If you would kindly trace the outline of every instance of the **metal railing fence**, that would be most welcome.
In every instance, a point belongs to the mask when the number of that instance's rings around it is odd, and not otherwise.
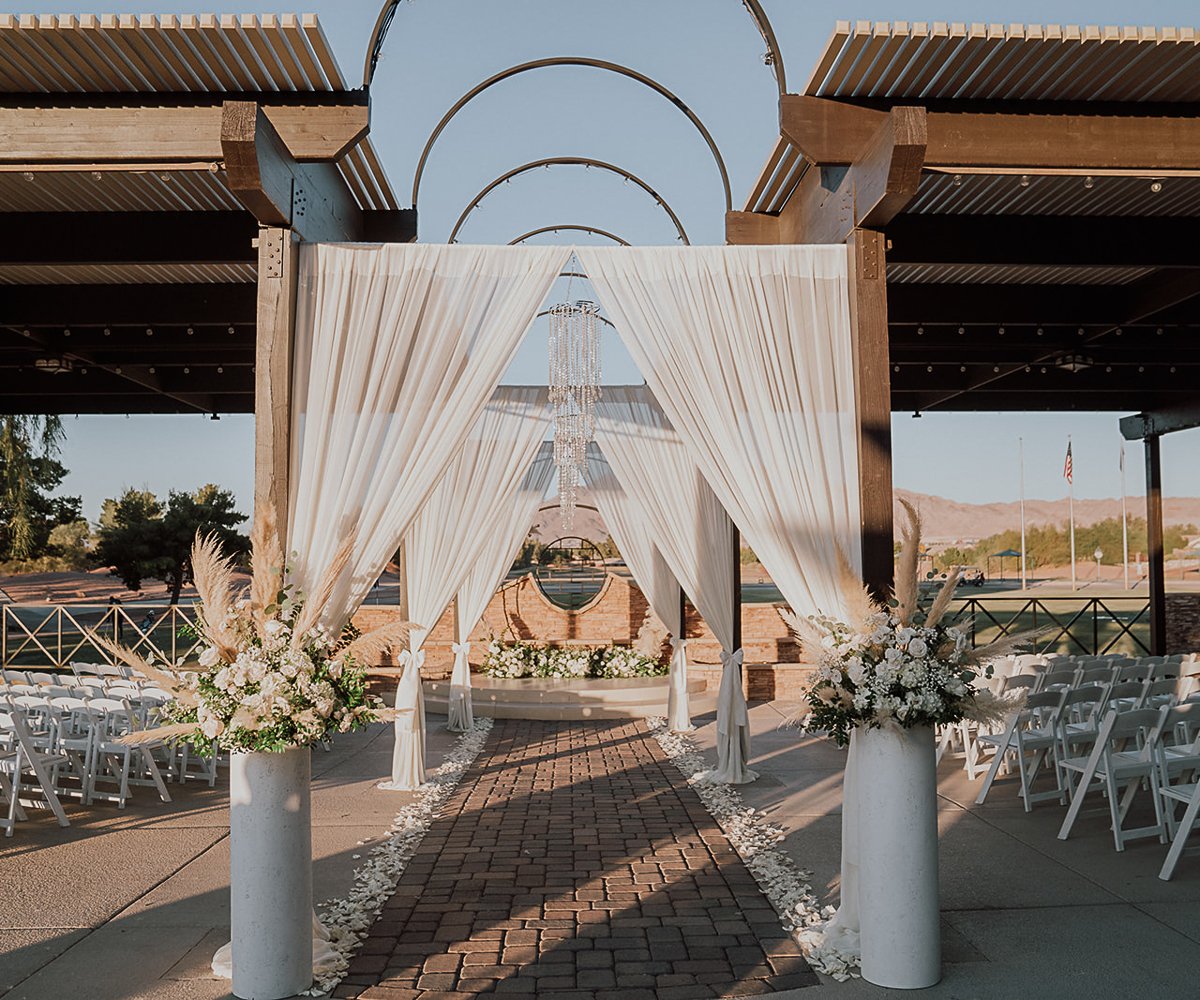
[[[1029,598],[1018,596],[981,596],[955,602],[952,613],[956,620],[971,619],[972,646],[981,645],[1007,635],[1038,628],[1049,630],[1034,643],[1034,651],[1082,655],[1098,655],[1120,653],[1137,656],[1150,654],[1150,624],[1148,599],[1139,597],[1095,597]]]
[[[49,605],[39,606],[14,604],[0,607],[0,665],[20,669],[66,669],[71,662],[112,663],[113,656],[93,640],[91,633],[96,633],[135,651],[151,661],[174,663],[193,654],[199,644],[184,628],[195,624],[192,609],[185,605]]]

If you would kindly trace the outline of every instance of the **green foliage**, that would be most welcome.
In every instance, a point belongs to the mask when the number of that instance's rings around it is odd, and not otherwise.
[[[164,578],[171,592],[171,602],[176,604],[183,586],[191,577],[190,550],[197,533],[216,535],[227,553],[237,556],[249,552],[249,539],[235,530],[246,518],[235,509],[235,499],[230,492],[209,483],[192,492],[171,491],[165,505],[148,491],[129,489],[118,499],[105,501],[101,516],[95,558],[100,565],[108,566],[130,590],[141,590],[144,579]]]
[[[1067,565],[1070,561],[1070,538],[1068,526],[1035,525],[1027,528],[1026,535],[1027,558],[1030,566]],[[1102,549],[1104,564],[1120,563],[1122,555],[1122,531],[1120,518],[1110,518],[1095,524],[1076,527],[1076,559],[1091,561],[1096,548]],[[983,539],[972,548],[949,547],[935,557],[936,566],[943,571],[955,565],[975,565],[986,570],[988,555],[1010,549],[1020,551],[1020,533],[1018,529],[1010,529]],[[1144,518],[1129,518],[1129,549],[1131,560],[1136,552],[1146,553],[1148,547],[1146,522]],[[1164,528],[1165,549],[1168,554],[1186,545],[1185,536],[1198,533],[1194,525],[1171,525]]]
[[[490,643],[481,669],[485,675],[500,678],[520,678],[524,677],[578,679],[591,678],[623,678],[664,676],[669,669],[661,660],[646,656],[627,646],[591,647],[580,646],[558,647],[521,640],[505,644],[494,638]]]
[[[754,551],[749,546],[743,546],[740,550],[740,561],[741,565],[748,565],[757,563],[760,561]]]
[[[81,519],[81,502],[79,497],[50,497],[51,493],[59,487],[67,471],[55,458],[63,436],[61,421],[56,416],[2,415],[0,419],[0,560],[14,561],[41,560],[50,555],[50,535],[55,526]]]
[[[49,546],[55,556],[71,569],[85,569],[89,563],[92,534],[87,520],[80,519],[56,525],[49,534]]]

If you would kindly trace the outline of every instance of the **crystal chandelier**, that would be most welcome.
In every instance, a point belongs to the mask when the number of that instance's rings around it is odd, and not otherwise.
[[[589,300],[554,305],[549,311],[550,328],[548,342],[549,366],[549,394],[554,416],[554,457],[559,479],[559,504],[563,528],[571,528],[588,444],[593,439],[595,426],[595,404],[600,396],[601,366],[599,332],[599,308]]]

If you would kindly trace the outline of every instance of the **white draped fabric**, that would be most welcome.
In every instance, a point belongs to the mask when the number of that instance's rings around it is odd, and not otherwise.
[[[458,590],[455,603],[455,661],[452,673],[448,728],[458,731],[469,729],[473,721],[470,684],[469,649],[468,638],[482,617],[491,598],[504,579],[516,556],[554,475],[553,442],[543,441],[511,500],[494,506],[490,528]]]
[[[294,553],[293,578],[301,591],[311,592],[329,568],[345,538],[354,537],[351,563],[339,578],[325,614],[325,623],[338,628],[361,603],[482,411],[571,250],[563,247],[489,247],[419,244],[354,245],[304,244],[301,248],[293,390],[293,455],[287,546]]]
[[[680,637],[682,630],[680,586],[655,542],[654,534],[644,513],[632,494],[624,488],[600,448],[594,443],[588,447],[585,481],[617,548],[623,557],[635,581],[647,599],[651,609],[673,636]]]
[[[621,484],[636,500],[667,565],[721,644],[730,670],[741,671],[732,661],[734,634],[734,581],[730,566],[735,542],[735,527],[656,399],[645,386],[606,387],[597,407],[596,439]],[[721,688],[728,697],[718,703],[718,726],[722,759],[718,768],[719,780],[740,783],[754,779],[737,750],[749,741],[749,734],[733,732],[732,719],[747,719],[740,677]],[[668,724],[686,729],[691,725],[677,714]]]
[[[425,727],[419,670],[423,641],[451,602],[468,570],[492,535],[495,506],[505,506],[517,492],[549,426],[548,394],[545,388],[504,386],[497,388],[466,439],[405,534],[403,546],[409,620],[414,624],[409,645],[413,656],[408,657],[397,691],[393,773],[390,787],[408,789],[419,787],[424,780]]]
[[[612,248],[580,247],[575,251],[602,304],[661,405],[717,495],[797,615],[843,612],[839,583],[841,560],[860,566],[857,435],[846,250],[845,246]],[[857,857],[855,831],[847,830],[843,842],[843,869]],[[843,896],[842,921],[856,923],[857,903],[850,888]]]

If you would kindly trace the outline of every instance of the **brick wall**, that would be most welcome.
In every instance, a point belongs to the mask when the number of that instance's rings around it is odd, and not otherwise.
[[[1166,653],[1190,653],[1200,651],[1200,593],[1167,593],[1166,598]]]
[[[530,574],[505,584],[491,599],[481,622],[470,636],[472,666],[479,668],[489,637],[530,639],[558,644],[608,645],[633,643],[649,608],[643,592],[627,578],[609,575],[596,597],[579,611],[568,611],[553,604],[543,594]],[[745,655],[744,686],[749,699],[796,698],[810,671],[799,664],[799,648],[773,604],[743,605],[742,615]],[[708,680],[710,689],[716,691],[720,673],[720,645],[698,613],[689,606],[686,622],[688,656],[694,676]],[[435,625],[426,641],[425,676],[432,679],[447,677],[452,666],[453,612],[450,608]],[[363,606],[355,616],[355,625],[365,630],[396,618],[397,608],[384,606]],[[374,666],[395,666],[391,657]]]

